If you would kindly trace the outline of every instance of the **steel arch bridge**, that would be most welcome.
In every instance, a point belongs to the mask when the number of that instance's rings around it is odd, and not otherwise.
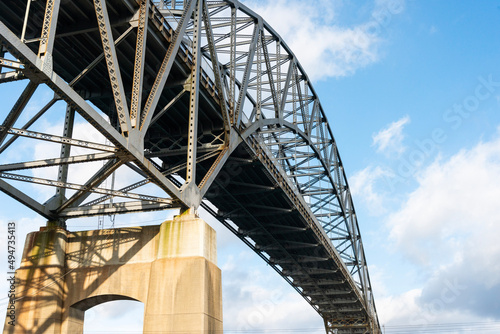
[[[64,224],[71,218],[202,206],[233,232],[281,275],[323,317],[327,333],[381,333],[379,325],[359,228],[345,172],[326,115],[307,75],[286,43],[259,15],[235,0],[212,1],[206,0],[172,1],[126,0],[5,0],[0,3],[0,88],[4,92],[21,80],[27,83],[14,104],[2,113],[3,123],[0,129],[0,190],[49,220]],[[52,157],[33,161],[15,160],[19,155],[10,153],[24,142],[46,141],[57,148]],[[28,113],[26,106],[39,86],[48,86],[55,93],[37,113]],[[107,140],[85,140],[73,136],[75,117],[81,117]],[[63,125],[59,134],[33,130],[49,112],[55,113]],[[111,176],[124,171],[134,173],[141,179],[117,190],[105,183]],[[23,182],[55,188],[55,195],[45,202],[38,201],[32,187],[23,187]],[[92,176],[73,182],[76,165],[87,164]],[[57,169],[52,178],[37,177],[35,171],[50,167]],[[157,196],[142,194],[140,187],[157,186],[163,195]],[[66,105],[64,113],[56,110],[62,102]],[[101,161],[101,168],[95,168],[95,161]]]

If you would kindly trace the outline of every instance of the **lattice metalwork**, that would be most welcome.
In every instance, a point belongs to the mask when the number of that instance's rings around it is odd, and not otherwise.
[[[34,2],[9,0],[0,4],[0,83],[7,85],[27,79],[28,84],[5,117],[0,132],[0,153],[4,158],[20,140],[45,141],[61,147],[49,159],[28,161],[4,161],[0,168],[0,189],[48,219],[64,223],[68,218],[175,208],[197,208],[201,205],[235,233],[288,281],[323,316],[327,333],[380,333],[361,236],[346,176],[326,114],[306,73],[286,43],[260,16],[236,0],[210,1],[87,0],[76,2],[51,0]],[[64,132],[58,134],[35,130],[38,121],[63,102],[67,104]],[[48,86],[55,94],[28,122],[20,125],[20,117],[39,86]],[[75,138],[73,134],[74,114],[89,123],[104,139],[94,141]],[[26,188],[18,187],[19,181],[54,187],[57,194],[42,204]],[[134,174],[136,179],[117,190],[103,187],[107,178],[120,171]],[[71,182],[73,165],[102,162],[86,179]],[[136,193],[135,189],[156,185],[163,195],[155,196]],[[36,171],[55,166],[59,168],[54,178],[38,177]],[[77,153],[71,148],[85,148],[85,153]],[[72,20],[78,14],[79,22]]]

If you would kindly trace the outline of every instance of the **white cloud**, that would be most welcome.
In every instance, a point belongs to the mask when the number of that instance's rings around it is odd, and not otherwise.
[[[477,328],[480,330],[481,326],[475,327],[482,322],[484,323],[485,319],[466,311],[460,311],[448,309],[444,307],[453,294],[449,292],[445,295],[438,295],[434,297],[432,303],[428,304],[421,303],[422,293],[422,289],[413,289],[399,295],[387,296],[377,299],[377,308],[380,322],[388,333],[418,332],[422,331],[428,333],[437,332],[446,328],[448,333],[469,333],[471,329]],[[459,324],[470,323],[469,330],[462,331],[463,327]]]
[[[263,17],[284,40],[295,54],[310,78],[316,80],[332,77],[340,77],[353,74],[357,70],[377,61],[379,57],[379,48],[382,40],[380,36],[389,19],[403,9],[404,0],[375,2],[373,14],[363,22],[349,27],[341,26],[335,22],[340,5],[340,1],[332,1],[318,0],[306,3],[296,0],[258,1],[254,0],[245,2],[250,8]],[[393,6],[394,2],[399,2],[400,6]],[[379,15],[382,11],[386,16]]]
[[[378,166],[375,167],[369,166],[364,169],[355,173],[349,180],[352,196],[356,199],[355,202],[361,200],[368,209],[371,214],[378,215],[385,213],[388,210],[383,206],[387,199],[381,192],[380,189],[377,189],[379,181],[386,177],[391,177],[392,173]]]
[[[383,129],[377,133],[373,135],[373,141],[372,145],[376,147],[377,151],[389,155],[395,154],[398,156],[402,154],[406,149],[403,143],[404,136],[403,131],[404,126],[410,122],[410,118],[408,115],[394,122],[393,122]]]
[[[422,291],[422,295],[419,302],[426,307],[436,304],[436,298],[446,300],[438,306],[444,310],[461,310],[498,318],[500,313],[500,305],[496,297],[500,292],[500,244],[497,239],[500,234],[500,216],[498,202],[500,195],[500,132],[493,140],[479,143],[471,149],[463,150],[446,160],[439,158],[417,176],[418,188],[410,194],[400,209],[389,217],[390,235],[399,250],[420,266],[424,275],[430,276]],[[450,285],[456,286],[455,293],[451,293]]]
[[[419,313],[419,308],[415,301],[421,294],[421,290],[415,289],[396,296],[386,296],[381,298],[377,298],[376,302],[379,318],[382,324],[389,323],[408,323],[407,319],[410,318],[411,314]]]

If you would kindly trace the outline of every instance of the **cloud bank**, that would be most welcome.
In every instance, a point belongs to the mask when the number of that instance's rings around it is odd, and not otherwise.
[[[410,193],[399,209],[390,216],[388,222],[390,237],[399,251],[410,261],[416,264],[427,278],[422,290],[415,295],[414,302],[423,310],[431,314],[455,312],[500,319],[500,303],[497,297],[500,293],[500,244],[497,239],[500,234],[500,221],[498,201],[500,197],[500,130],[492,140],[480,142],[470,149],[464,149],[447,159],[439,158],[420,172],[417,177],[418,187]]]
[[[260,1],[256,0],[244,1],[247,6],[263,17],[284,40],[295,54],[309,76],[313,80],[319,80],[331,77],[342,77],[351,75],[358,70],[380,60],[380,47],[383,40],[381,36],[394,15],[401,13],[404,8],[404,0],[376,1],[373,10],[364,21],[354,25],[346,26],[339,24],[338,16],[342,6],[341,1],[332,1],[318,0],[308,1],[306,5],[303,1],[293,0]]]

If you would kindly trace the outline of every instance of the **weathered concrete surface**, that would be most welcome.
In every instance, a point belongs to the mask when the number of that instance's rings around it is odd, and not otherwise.
[[[83,333],[84,311],[105,301],[129,299],[143,302],[145,306],[144,323],[144,333],[170,333],[174,332],[197,333],[222,333],[222,308],[221,273],[216,264],[216,232],[201,219],[187,213],[156,226],[152,226],[73,232],[69,232],[59,228],[43,228],[28,235],[20,268],[15,272],[19,284],[16,289],[16,297],[20,298],[16,303],[16,326],[9,325],[6,318],[4,333],[48,333],[52,334],[67,333]]]

